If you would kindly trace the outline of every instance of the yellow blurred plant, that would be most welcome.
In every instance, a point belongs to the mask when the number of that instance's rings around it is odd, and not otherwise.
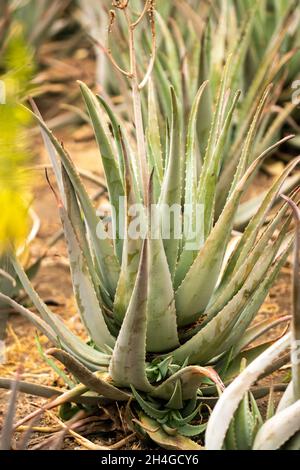
[[[34,70],[31,51],[24,39],[20,25],[15,24],[6,39],[6,46],[0,65],[1,92],[0,101],[0,255],[6,251],[9,244],[20,245],[26,238],[29,229],[28,212],[30,201],[30,192],[24,170],[24,165],[30,157],[26,135],[30,122],[30,117],[26,110],[20,106],[20,101],[26,96]]]

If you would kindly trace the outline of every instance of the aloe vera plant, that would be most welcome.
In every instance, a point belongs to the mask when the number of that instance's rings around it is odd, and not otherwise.
[[[300,407],[299,382],[300,378],[299,361],[299,272],[300,212],[297,205],[289,199],[285,198],[291,206],[295,217],[296,225],[293,283],[293,315],[291,332],[286,335],[259,356],[233,381],[221,397],[212,414],[206,431],[206,449],[211,450],[219,449],[232,450],[300,450],[300,428],[299,419]],[[268,369],[272,371],[276,370],[273,364],[282,365],[291,361],[291,381],[284,392],[277,408],[275,408],[273,390],[271,390],[266,418],[262,418],[258,405],[253,396],[249,391],[256,381],[263,377]]]
[[[187,438],[204,431],[204,426],[192,423],[197,415],[201,394],[216,395],[223,382],[232,380],[242,351],[260,332],[249,327],[285,261],[292,245],[292,238],[288,233],[290,218],[285,221],[288,205],[284,203],[271,222],[265,225],[269,211],[289,173],[296,167],[299,159],[295,159],[272,185],[244,233],[232,244],[232,231],[239,204],[264,158],[289,137],[267,149],[260,155],[252,155],[253,143],[259,130],[260,120],[269,92],[267,88],[250,123],[236,171],[233,176],[226,201],[219,217],[215,217],[215,206],[218,201],[217,185],[221,172],[224,148],[240,94],[226,93],[233,63],[230,57],[225,69],[216,106],[212,118],[210,136],[205,156],[199,160],[197,124],[207,82],[201,85],[192,104],[186,136],[182,129],[184,115],[174,87],[169,87],[170,121],[158,124],[156,96],[156,89],[150,78],[153,63],[147,68],[145,78],[140,82],[138,78],[134,44],[135,31],[147,13],[154,33],[153,2],[149,2],[137,20],[131,18],[125,2],[116,2],[129,24],[130,71],[126,73],[131,82],[134,123],[134,137],[101,96],[96,96],[81,82],[80,87],[95,133],[106,178],[111,207],[111,227],[107,227],[92,204],[68,153],[48,128],[35,108],[35,116],[41,127],[57,181],[56,197],[68,247],[72,280],[79,313],[90,339],[87,343],[74,335],[40,298],[16,258],[12,254],[12,263],[23,286],[40,315],[34,313],[0,293],[0,300],[4,300],[31,321],[48,337],[55,347],[48,353],[64,364],[79,383],[46,406],[54,407],[92,392],[113,401],[127,401],[134,398],[139,405],[139,422],[154,439],[146,423],[151,419],[158,423],[160,441],[176,439],[187,448],[198,446]],[[148,113],[144,116],[142,109],[143,89],[148,85]],[[254,359],[262,348],[253,348],[245,354]],[[175,215],[168,218],[168,209],[174,209]]]

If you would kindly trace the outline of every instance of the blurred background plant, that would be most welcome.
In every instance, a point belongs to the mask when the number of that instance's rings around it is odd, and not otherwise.
[[[200,168],[208,144],[210,119],[216,107],[219,85],[224,65],[228,57],[232,54],[232,74],[228,83],[228,97],[230,89],[241,89],[242,96],[231,124],[228,139],[224,143],[216,210],[217,217],[223,208],[241,153],[242,143],[266,87],[272,83],[266,106],[261,117],[260,131],[253,143],[253,151],[248,163],[253,162],[253,156],[274,143],[288,132],[300,133],[296,121],[297,103],[292,101],[293,90],[292,85],[299,75],[298,66],[300,39],[299,35],[300,15],[298,2],[294,0],[283,1],[271,0],[253,2],[240,0],[219,1],[177,0],[172,2],[157,1],[157,23],[156,44],[151,39],[148,27],[144,24],[137,33],[137,54],[138,76],[143,77],[145,73],[145,56],[154,58],[152,79],[154,83],[158,109],[158,124],[161,129],[166,115],[171,123],[169,84],[173,86],[178,97],[181,114],[181,133],[186,136],[188,119],[194,97],[199,87],[205,80],[209,82],[204,94],[204,103],[200,110],[197,134],[197,147]],[[77,13],[93,42],[98,59],[97,74],[98,87],[115,111],[122,115],[131,125],[133,121],[130,104],[130,78],[120,72],[115,73],[115,63],[123,70],[128,70],[130,59],[127,47],[126,22],[117,8],[112,7],[119,2],[103,1],[101,9],[94,0],[79,3],[80,8]],[[276,158],[263,164],[264,171],[271,177],[278,176],[293,153],[299,139],[297,136],[292,142],[273,154]],[[260,194],[240,206],[236,219],[236,229],[244,228],[250,217],[255,213],[265,194]],[[286,191],[299,183],[299,174],[294,174],[286,181]],[[144,3],[139,0],[133,0],[130,4],[132,11],[139,11]],[[147,95],[142,93],[143,116],[147,114]],[[162,129],[162,141],[167,133]]]
[[[20,288],[14,277],[14,272],[6,254],[9,249],[14,246],[25,267],[29,259],[28,254],[28,246],[37,233],[39,225],[39,220],[30,207],[32,199],[28,177],[24,171],[25,166],[29,164],[31,157],[29,141],[27,137],[28,130],[32,123],[30,115],[24,108],[20,107],[20,103],[30,90],[30,83],[35,70],[32,50],[27,44],[24,37],[22,27],[16,23],[5,41],[5,46],[0,63],[0,73],[2,96],[0,107],[0,205],[1,209],[0,224],[0,287],[1,291],[13,296],[17,294]],[[4,339],[6,320],[6,315],[1,313],[0,326],[0,341]],[[2,301],[0,305],[1,310],[8,308]]]
[[[72,90],[68,89],[70,80],[74,80],[80,76],[74,77],[76,69],[69,63],[81,48],[82,34],[72,15],[74,8],[75,2],[71,0],[0,0],[0,10],[1,14],[0,27],[0,51],[4,53],[14,33],[16,26],[21,29],[24,41],[31,50],[36,66],[36,72],[32,80],[31,94],[43,98],[43,104],[47,107],[49,116],[54,119],[53,123],[57,128],[74,121],[74,114],[67,113],[56,122],[55,117],[57,113],[57,108],[51,110],[48,104],[53,95],[58,97],[64,94],[64,101],[68,103],[75,99],[72,94]]]

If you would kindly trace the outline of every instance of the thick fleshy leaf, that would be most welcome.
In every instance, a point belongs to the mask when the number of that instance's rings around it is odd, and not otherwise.
[[[123,140],[121,140],[123,148],[125,171],[125,217],[124,238],[122,260],[121,270],[118,282],[114,303],[114,319],[121,325],[130,301],[134,287],[139,266],[140,256],[142,245],[142,240],[146,234],[140,233],[134,233],[133,230],[139,231],[139,227],[134,224],[134,219],[143,219],[143,215],[144,207],[139,204],[137,213],[132,212],[137,202],[133,181],[133,174],[131,169],[128,155]]]
[[[119,386],[126,387],[132,386],[141,391],[148,392],[152,390],[152,387],[148,381],[146,374],[146,357],[147,309],[148,279],[148,251],[147,240],[145,240],[142,251],[139,269],[135,285],[129,305],[119,333],[113,353],[109,368],[110,374],[115,384]]]
[[[151,396],[169,401],[173,394],[177,383],[179,380],[181,382],[182,398],[184,400],[194,399],[200,386],[203,382],[205,378],[209,378],[213,382],[222,389],[223,385],[221,380],[216,372],[210,367],[190,366],[182,369],[174,374],[151,392]]]
[[[205,209],[204,212],[204,219],[205,227],[204,238],[206,239],[213,225],[214,217],[214,212],[217,193],[216,194],[217,182],[219,177],[223,154],[228,138],[230,127],[233,117],[234,112],[236,109],[240,96],[240,92],[237,92],[234,97],[227,114],[218,139],[216,143],[215,149],[209,161],[206,173],[203,171],[203,178],[200,182],[200,187],[198,193],[198,203],[203,205]]]
[[[258,131],[261,118],[264,109],[272,88],[271,84],[265,91],[260,102],[258,106],[252,122],[244,144],[239,162],[230,190],[230,194],[233,192],[238,183],[241,179],[253,158],[252,154],[253,150],[253,144]]]
[[[253,26],[257,17],[257,9],[259,4],[259,0],[255,0],[249,9],[249,11],[245,13],[245,19],[241,27],[237,38],[234,42],[233,55],[233,65],[232,67],[230,81],[232,89],[234,89],[240,85],[241,68],[245,62],[246,55],[249,49],[249,45],[251,45],[251,34],[253,30]]]
[[[236,138],[232,146],[230,153],[231,156],[235,156],[244,138],[245,132],[251,121],[255,112],[255,107],[257,107],[257,102],[260,98],[260,90],[262,90],[271,83],[279,72],[282,66],[281,60],[276,60],[279,51],[286,36],[289,27],[289,15],[284,15],[279,23],[271,39],[263,57],[259,63],[255,72],[255,75],[249,88],[242,106],[240,117],[240,123]]]
[[[246,394],[239,406],[236,412],[228,430],[226,435],[225,446],[226,450],[251,450],[253,442],[253,417],[249,407],[249,398],[248,394]]]
[[[184,197],[185,204],[189,204],[193,205],[196,203],[197,185],[198,179],[196,143],[196,130],[197,118],[199,110],[199,106],[203,95],[208,85],[208,81],[205,81],[199,89],[194,101],[191,111],[189,119],[189,123],[188,127],[186,149],[186,166],[185,170],[186,174],[185,179],[185,199]]]
[[[281,447],[300,430],[300,399],[297,402],[276,414],[273,418],[269,419],[260,429],[254,441],[253,450],[277,450]]]
[[[114,112],[109,106],[107,102],[100,95],[96,95],[97,100],[105,111],[110,120],[114,141],[116,147],[118,159],[118,164],[114,171],[118,170],[121,179],[124,187],[124,176],[125,172],[124,165],[124,158],[122,144],[120,136],[120,123],[117,118],[116,114]],[[110,142],[108,138],[108,142],[107,143],[109,149]],[[102,126],[101,121],[100,124]],[[107,140],[107,135],[106,138]]]
[[[182,234],[182,229],[178,234],[176,229],[181,225],[178,220],[181,216],[181,195],[182,171],[182,161],[180,135],[178,105],[174,90],[171,87],[172,103],[172,122],[170,148],[169,157],[162,186],[162,190],[159,203],[161,216],[161,222],[163,234],[164,246],[168,262],[171,275],[173,280],[178,255],[179,244]],[[172,212],[175,208],[175,214]],[[178,214],[179,207],[180,213]]]
[[[191,339],[174,351],[173,358],[176,363],[181,363],[189,356],[189,363],[195,363],[206,364],[218,355],[230,350],[239,334],[241,336],[246,330],[260,307],[266,296],[269,289],[286,259],[288,253],[284,253],[274,267],[266,274],[259,269],[260,263],[258,262],[256,268],[252,271],[241,289],[216,317],[215,317]]]
[[[68,214],[64,207],[60,207],[60,213],[63,225],[68,248],[73,289],[76,301],[81,318],[91,338],[100,350],[106,345],[113,347],[115,341],[106,324],[88,266],[86,258],[80,245],[79,239],[77,235],[78,226],[81,222],[80,212],[74,193],[72,196],[69,192],[67,196],[69,200],[69,208],[72,203],[72,220],[69,219],[70,209]]]
[[[164,352],[169,351],[179,346],[179,342],[177,330],[177,322],[174,293],[171,276],[168,263],[160,233],[160,222],[158,206],[154,204],[153,193],[153,184],[151,177],[149,196],[148,220],[149,226],[148,249],[149,250],[148,289],[147,314],[147,352]]]
[[[144,425],[144,429],[152,440],[157,444],[163,448],[167,450],[177,451],[196,450],[203,450],[203,448],[190,439],[179,434],[175,436],[171,436],[164,431],[161,427],[157,426],[157,422],[144,414],[140,412],[140,419],[142,424]]]
[[[95,291],[100,304],[106,303],[106,308],[111,308],[112,301],[109,294],[101,282],[101,276],[98,275],[93,249],[89,240],[87,229],[76,194],[74,187],[65,169],[62,167],[62,177],[65,193],[65,203],[62,207],[63,216],[62,224],[64,219],[69,220],[68,227],[71,223],[73,233],[76,237],[79,248],[82,252],[83,261],[90,275],[93,285]],[[68,245],[68,235],[66,235],[66,240]]]
[[[291,381],[288,386],[280,401],[276,411],[278,413],[282,411],[290,406],[295,403],[294,394],[294,389],[293,382]]]
[[[137,164],[136,157],[130,145],[129,139],[123,126],[121,126],[121,121],[119,121],[115,113],[101,96],[97,95],[97,98],[100,104],[104,109],[110,119],[114,138],[116,145],[118,156],[119,167],[124,189],[125,191],[125,157],[129,161],[129,165],[131,169],[132,177],[132,183],[134,190],[135,198],[137,202],[142,202],[141,190],[142,186],[141,179],[141,174],[140,169]]]
[[[259,104],[262,94],[260,90],[264,90],[274,79],[283,65],[276,57],[289,29],[287,15],[280,23],[277,30],[274,32],[274,36],[270,42],[265,56],[260,63],[256,74],[244,100],[239,115],[239,123],[237,131],[231,147],[228,153],[228,162],[222,175],[222,179],[218,188],[218,198],[219,202],[217,212],[220,213],[224,202],[223,194],[227,194],[229,188],[235,173],[240,155],[240,150],[242,146],[249,128]],[[257,151],[261,151],[260,147]]]
[[[166,405],[166,409],[167,408],[174,410],[181,410],[183,407],[183,396],[182,392],[181,381],[179,380],[178,379],[175,385],[173,393],[170,399]]]
[[[227,283],[223,284],[220,288],[216,290],[206,311],[205,312],[205,320],[203,326],[209,322],[233,297],[242,287],[246,280],[249,274],[255,267],[258,262],[260,263],[260,269],[262,273],[267,271],[275,257],[281,245],[286,237],[286,233],[290,225],[290,219],[287,220],[283,226],[279,236],[277,238],[276,243],[271,243],[270,240],[279,224],[282,223],[283,218],[286,211],[286,207],[284,207],[270,224],[261,237],[256,245],[240,268],[229,278]]]
[[[252,322],[263,303],[271,287],[275,281],[280,271],[286,262],[291,247],[291,243],[289,247],[274,265],[261,277],[261,283],[257,287],[252,296],[249,300],[249,304],[243,309],[235,325],[234,330],[230,332],[224,341],[219,352],[221,354],[233,346],[236,342],[236,338],[241,338]]]
[[[223,282],[236,271],[245,261],[248,256],[259,231],[259,230],[264,222],[269,211],[278,195],[279,191],[290,172],[300,163],[300,157],[291,162],[280,176],[279,176],[270,189],[259,209],[248,225],[241,239],[228,263],[228,265],[225,271],[222,282]]]
[[[147,132],[149,145],[153,154],[153,159],[155,174],[160,184],[162,183],[163,177],[163,158],[159,125],[158,117],[157,112],[157,101],[154,86],[152,80],[149,81],[148,102],[148,127]]]
[[[253,217],[258,211],[265,198],[267,195],[268,191],[264,191],[257,196],[246,201],[239,206],[235,220],[235,228],[240,230],[246,227],[247,224]],[[282,186],[281,193],[288,194],[300,181],[300,174],[296,174],[286,179],[286,180]],[[278,202],[278,198],[277,198],[275,202]]]
[[[239,404],[250,388],[269,365],[281,355],[285,351],[289,348],[290,342],[290,334],[287,334],[256,359],[232,382],[222,395],[213,411],[209,421],[206,433],[206,446],[207,450],[221,450],[224,442],[225,436],[233,416]]]
[[[164,58],[165,60],[164,67],[169,73],[171,77],[171,82],[175,89],[178,98],[181,94],[181,69],[179,59],[175,42],[173,39],[171,32],[166,23],[160,14],[157,11],[156,14],[159,24],[162,36],[165,43],[167,54]]]
[[[239,375],[242,361],[243,361],[247,364],[249,364],[259,356],[272,345],[276,341],[268,341],[243,351],[236,356],[233,360],[227,359],[226,355],[222,358],[220,363],[216,367],[225,384],[228,385]],[[221,367],[221,370],[218,368]],[[211,393],[208,394],[211,395]]]
[[[59,349],[49,349],[47,354],[52,356],[64,365],[76,378],[90,390],[95,392],[109,399],[117,401],[127,401],[130,399],[130,395],[122,391],[115,387],[110,383],[110,379],[107,373],[97,372],[93,374],[72,356],[64,351]]]
[[[113,247],[105,230],[104,225],[101,220],[97,217],[96,212],[81,181],[77,171],[67,152],[54,136],[43,120],[34,114],[40,125],[47,134],[57,153],[61,159],[63,165],[74,187],[84,213],[89,230],[99,268],[99,274],[101,277],[101,281],[113,298],[115,293],[120,267],[117,259],[114,253]]]
[[[174,283],[175,289],[179,286],[195,258],[195,251],[188,249],[185,245],[186,242],[194,242],[197,247],[202,243],[201,237],[202,239],[203,226],[201,226],[197,234],[195,220],[197,216],[196,210],[197,198],[198,170],[199,162],[197,162],[196,133],[197,118],[199,110],[199,105],[202,97],[207,87],[208,82],[204,82],[198,92],[194,101],[190,116],[187,137],[186,157],[185,176],[185,196],[184,200],[185,208],[185,214],[183,224],[184,231],[183,234],[183,249],[176,271]]]
[[[267,319],[253,326],[248,328],[245,333],[240,340],[236,344],[232,353],[232,357],[235,358],[237,354],[241,352],[244,349],[248,347],[255,341],[267,333],[272,329],[277,327],[281,325],[285,325],[286,326],[288,322],[290,322],[291,318],[290,316],[287,316],[274,320]]]
[[[64,190],[62,178],[61,168],[60,161],[57,155],[55,148],[50,139],[48,135],[45,131],[41,125],[40,127],[41,133],[45,147],[46,149],[54,171],[57,183],[60,193],[62,199],[64,200]],[[38,108],[32,99],[31,104],[32,108],[35,114],[42,120],[42,116],[40,113]]]
[[[259,92],[259,90],[263,88],[266,81],[269,83],[272,82],[273,78],[271,74],[278,73],[278,68],[275,73],[272,64],[275,63],[279,68],[279,61],[275,60],[290,27],[290,11],[287,11],[285,15],[281,19],[276,30],[275,29],[273,37],[269,43],[269,47],[265,51],[264,57],[260,63],[260,66],[252,83],[243,104],[241,118],[242,119],[244,118]],[[290,5],[290,10],[292,10],[292,5]]]
[[[37,315],[31,311],[4,294],[0,293],[0,299],[29,321],[50,340],[53,344],[58,346],[59,341],[55,332],[48,324]],[[3,315],[2,311],[0,315]]]
[[[214,114],[207,148],[197,190],[197,203],[204,205],[204,230],[203,234],[204,240],[206,240],[211,230],[213,222],[213,215],[215,196],[215,188],[217,179],[219,174],[222,152],[227,139],[227,133],[235,105],[229,114],[230,118],[224,127],[224,115],[227,105],[227,97],[226,95],[228,84],[229,73],[232,65],[232,55],[230,55],[225,66],[222,78],[216,106]],[[218,142],[222,141],[222,145],[218,147]]]
[[[96,98],[89,88],[85,84],[81,82],[80,85],[81,92],[91,119],[99,149],[106,178],[110,202],[112,209],[112,221],[115,246],[116,253],[120,263],[122,258],[122,248],[123,244],[119,233],[120,221],[122,214],[122,208],[120,208],[120,199],[124,194],[124,189],[119,166],[114,154],[112,147],[99,113],[99,106]]]
[[[212,119],[213,107],[213,95],[211,82],[210,81],[203,96],[203,100],[199,111],[197,123],[197,134],[202,164],[203,162],[208,143]],[[207,26],[202,38],[201,43],[200,69],[199,72],[199,84],[203,83],[210,78],[211,54],[211,36],[210,23],[208,20]]]
[[[91,370],[95,370],[101,366],[108,366],[110,357],[88,346],[79,338],[74,335],[64,324],[59,317],[52,313],[46,304],[42,300],[34,289],[25,273],[23,269],[16,260],[13,260],[14,267],[26,292],[40,314],[45,323],[51,328],[57,337],[55,344],[59,340],[65,349],[72,354],[76,355],[78,359],[83,361]]]
[[[180,435],[187,437],[194,437],[198,436],[199,437],[205,431],[207,426],[205,422],[204,424],[196,425],[187,424],[181,427],[180,427],[178,431]]]
[[[228,201],[219,219],[184,280],[178,289],[175,295],[179,326],[183,326],[191,323],[199,318],[206,308],[217,283],[225,252],[227,243],[229,240],[233,224],[234,216],[243,193],[246,189],[250,178],[266,155],[267,154],[263,154],[251,165]]]
[[[155,406],[153,405],[149,402],[143,399],[143,398],[137,391],[134,387],[131,387],[133,395],[143,411],[151,418],[158,420],[162,420],[167,417],[168,413],[168,409],[158,409],[157,405]]]

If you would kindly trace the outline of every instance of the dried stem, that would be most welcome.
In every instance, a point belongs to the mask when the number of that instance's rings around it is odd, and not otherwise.
[[[123,10],[128,7],[129,0],[113,0],[112,4],[113,4],[114,7],[118,9]]]
[[[75,425],[71,426],[66,423],[63,423],[54,413],[47,409],[46,413],[56,421],[58,425],[67,432],[73,437],[74,437],[77,442],[84,447],[89,450],[118,450],[126,444],[135,437],[135,433],[133,433],[116,443],[110,446],[103,446],[95,444],[81,435],[74,431],[74,426]]]
[[[134,29],[138,26],[145,16],[148,11],[152,8],[153,8],[153,0],[147,0],[145,3],[145,4],[144,8],[142,12],[138,18],[135,22],[131,24],[132,29]]]
[[[149,179],[149,174],[147,160],[147,154],[144,129],[140,91],[143,89],[148,82],[154,67],[156,46],[156,36],[154,15],[155,7],[155,0],[147,0],[143,10],[136,21],[132,22],[129,15],[128,8],[129,0],[113,0],[113,7],[123,11],[127,23],[129,35],[130,70],[129,72],[120,67],[114,58],[110,49],[105,47],[98,41],[90,36],[90,38],[101,50],[108,58],[112,64],[120,73],[128,78],[132,80],[132,91],[135,129],[136,129],[137,144],[138,160],[141,170],[143,196],[145,205],[147,205],[147,190]],[[134,34],[137,27],[143,20],[147,13],[149,14],[152,38],[152,45],[151,58],[145,75],[140,84],[138,80],[138,76]],[[109,35],[112,31],[112,29],[115,19],[115,13],[112,9],[110,12]]]
[[[142,90],[148,82],[152,73],[155,61],[156,55],[156,34],[155,25],[154,12],[154,8],[152,4],[150,7],[149,13],[151,29],[152,41],[151,54],[150,58],[151,57],[146,74],[145,74],[144,78],[139,85],[139,90]]]
[[[110,49],[105,47],[97,40],[93,37],[89,35],[88,36],[89,38],[93,43],[95,45],[105,54],[112,64],[120,73],[129,78],[133,78],[132,77],[131,73],[121,68],[118,64],[114,58]]]
[[[134,34],[136,26],[139,24],[144,15],[145,8],[139,19],[135,23],[131,23],[127,9],[123,10],[128,25],[129,35],[130,66],[132,78],[132,91],[134,111],[134,116],[137,139],[137,150],[141,169],[143,189],[144,204],[147,206],[147,196],[148,198],[147,190],[149,178],[147,160],[146,145],[145,140],[142,110],[141,99],[137,73],[137,67]],[[146,5],[148,10],[152,3],[147,1]]]
[[[79,384],[71,390],[65,392],[61,395],[48,403],[42,407],[43,411],[48,411],[61,405],[79,396],[80,396],[88,391],[87,387],[81,384]],[[40,413],[40,409],[33,412],[28,415],[16,423],[15,428],[16,429],[32,419],[33,419]]]

